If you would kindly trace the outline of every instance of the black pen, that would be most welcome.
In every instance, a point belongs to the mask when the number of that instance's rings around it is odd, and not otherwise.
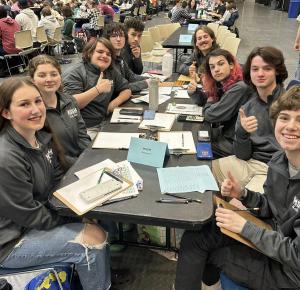
[[[117,176],[112,173],[108,171],[106,171],[104,172],[112,178],[122,183],[123,183],[123,180]]]
[[[156,200],[156,202],[163,203],[167,203],[182,204],[187,204],[189,203],[187,199],[170,199],[162,198],[158,200]]]
[[[189,202],[193,202],[193,201],[195,202],[202,203],[202,200],[198,199],[195,199],[190,197],[186,197],[171,193],[165,193],[165,195],[171,196],[176,198],[183,199],[187,200]]]

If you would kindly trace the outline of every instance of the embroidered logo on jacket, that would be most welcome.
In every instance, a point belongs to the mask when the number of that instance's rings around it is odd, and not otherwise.
[[[52,149],[48,149],[47,154],[46,152],[45,156],[50,164],[52,164],[53,152],[53,150]]]
[[[67,112],[70,118],[74,118],[78,116],[78,112],[77,108],[72,108],[74,109],[67,110]]]
[[[300,200],[295,196],[293,200],[292,208],[297,212],[299,211],[300,205]]]

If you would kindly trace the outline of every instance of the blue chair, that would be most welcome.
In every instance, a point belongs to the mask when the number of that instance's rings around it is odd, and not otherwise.
[[[300,84],[300,80],[298,80],[294,79],[296,80],[291,80],[288,85],[287,84],[286,90],[290,89],[291,87],[295,85],[299,85]]]
[[[233,281],[222,272],[220,276],[221,286],[222,286],[222,290],[251,290],[251,289],[241,286],[240,286]]]
[[[32,279],[40,274],[48,271],[54,275],[57,281],[60,290],[64,290],[63,286],[59,277],[59,272],[58,274],[57,269],[65,268],[69,268],[71,272],[70,282],[70,286],[71,284],[73,271],[74,269],[74,265],[69,263],[57,263],[55,264],[47,264],[38,266],[22,268],[16,268],[12,269],[6,268],[1,268],[0,266],[0,278],[4,278],[8,280],[11,284],[14,284],[14,281],[19,281],[18,283],[20,283],[20,277],[22,275],[26,276],[24,275],[28,274],[26,281],[23,281],[24,286]],[[30,275],[31,277],[28,276]]]

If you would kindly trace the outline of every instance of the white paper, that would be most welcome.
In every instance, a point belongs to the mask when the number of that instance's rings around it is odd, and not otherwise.
[[[149,94],[136,98],[132,98],[131,100],[133,103],[137,103],[144,102],[149,103]],[[165,102],[170,99],[170,96],[166,95],[159,95],[159,105]]]
[[[167,143],[171,154],[173,153],[172,150],[188,150],[185,152],[181,152],[184,154],[194,154],[196,153],[196,149],[192,133],[191,131],[174,131],[170,132],[159,132],[159,141]]]
[[[174,97],[177,98],[184,99],[188,99],[190,98],[188,94],[187,90],[177,90],[177,91]]]
[[[138,128],[143,129],[149,129],[149,125],[150,126],[158,127],[158,130],[161,131],[170,131],[175,120],[176,115],[170,114],[160,113],[156,113],[155,116],[154,120],[143,120]]]
[[[150,78],[157,78],[161,81],[159,82],[163,82],[169,77],[167,76],[155,74],[145,73],[143,74],[142,75],[142,76]]]
[[[114,109],[110,122],[111,123],[140,123],[142,120],[142,118],[143,117],[139,116],[128,115],[120,114],[121,107],[120,109],[119,107]],[[126,109],[131,109],[128,107],[126,107]],[[133,108],[136,109],[138,108]]]
[[[197,115],[201,115],[202,117],[202,107],[197,106],[199,105],[185,104],[176,104],[174,105],[171,103],[167,106],[166,113],[181,114]]]
[[[139,138],[139,133],[124,133],[104,132],[99,132],[93,143],[92,148],[96,148],[117,149],[128,149],[130,143],[131,137],[134,137]]]
[[[74,173],[79,179],[81,179],[89,175],[106,167],[110,168],[115,165],[115,164],[116,163],[109,159],[107,159],[103,161],[91,166],[81,170]]]

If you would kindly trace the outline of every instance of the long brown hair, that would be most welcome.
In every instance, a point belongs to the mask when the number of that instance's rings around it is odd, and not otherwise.
[[[17,77],[13,77],[5,80],[0,86],[0,133],[7,129],[6,128],[10,121],[2,116],[4,109],[9,110],[12,100],[14,93],[19,89],[25,86],[29,86],[34,88],[41,94],[38,88],[32,81],[30,78],[26,77],[21,78]],[[61,166],[65,171],[71,166],[65,158],[65,153],[57,138],[53,132],[46,119],[43,130],[52,134],[53,138],[53,148],[59,160]]]

